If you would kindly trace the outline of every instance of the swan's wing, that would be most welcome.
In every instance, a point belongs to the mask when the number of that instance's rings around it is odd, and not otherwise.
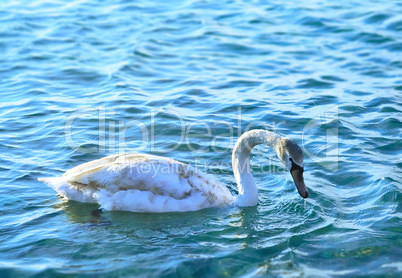
[[[62,176],[68,179],[79,181],[78,180],[82,177],[95,173],[114,164],[131,165],[144,162],[145,161],[150,161],[151,158],[156,158],[156,156],[141,154],[134,153],[131,154],[112,155],[88,162],[77,166],[65,172]]]
[[[95,194],[97,201],[104,208],[108,210],[125,210],[141,212],[189,211],[202,209],[208,207],[225,205],[233,203],[234,199],[229,190],[210,176],[198,171],[190,166],[173,160],[161,159],[156,158],[147,163],[132,164],[136,167],[129,167],[125,168],[126,173],[120,172],[120,176],[112,182],[115,185],[119,184],[119,189],[115,191],[101,189]]]
[[[119,190],[123,190],[128,188],[121,187],[121,181],[128,180],[128,174],[131,172],[126,170],[130,165],[134,167],[144,162],[149,160],[150,157],[155,158],[155,156],[151,156],[144,154],[122,154],[120,155],[113,155],[79,165],[65,172],[62,177],[39,178],[38,180],[47,184],[63,196],[69,199],[84,202],[95,202],[93,195],[102,188],[112,192]],[[131,186],[136,188],[136,184],[132,183]],[[129,175],[131,179],[135,177],[133,175]]]
[[[93,172],[108,166],[109,165],[114,162],[119,155],[109,155],[111,156],[103,157],[103,158],[87,162],[70,169],[63,174],[63,177],[70,178],[81,175],[82,174]]]
[[[181,173],[186,166],[179,162],[165,158],[146,154],[123,154],[121,155],[114,155],[88,162],[68,170],[63,176],[66,181],[73,185],[82,186],[87,186],[96,189],[104,188],[111,192],[115,192],[119,190],[135,189],[137,190],[154,192],[156,194],[163,194],[162,190],[167,191],[171,190],[172,184],[176,182],[177,173],[176,168]]]
[[[206,207],[226,204],[232,202],[232,196],[229,190],[214,179],[190,166],[174,160],[146,154],[123,154],[121,155],[114,155],[82,164],[69,170],[60,178],[41,179],[52,187],[58,192],[69,199],[85,202],[97,202],[107,209],[116,210],[149,211],[177,211],[194,210]]]

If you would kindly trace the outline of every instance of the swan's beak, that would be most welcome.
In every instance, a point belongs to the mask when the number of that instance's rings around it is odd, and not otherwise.
[[[304,169],[302,167],[298,166],[299,167],[292,167],[291,171],[290,171],[293,178],[294,182],[301,197],[306,198],[308,197],[309,193],[307,188],[304,182],[303,173]]]

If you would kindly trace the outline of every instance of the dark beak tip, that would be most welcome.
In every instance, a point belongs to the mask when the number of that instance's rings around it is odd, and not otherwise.
[[[308,190],[306,189],[308,188],[297,188],[298,190],[299,195],[303,198],[305,199],[308,198],[309,194]]]

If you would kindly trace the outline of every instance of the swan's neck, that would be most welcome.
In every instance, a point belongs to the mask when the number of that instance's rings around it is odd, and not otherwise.
[[[258,192],[250,167],[250,153],[253,147],[259,144],[266,144],[276,151],[276,146],[279,136],[272,132],[264,130],[252,130],[243,134],[238,140],[234,148],[232,155],[232,161],[234,174],[238,187],[239,194],[236,200],[236,204],[239,206],[255,206],[258,202]]]

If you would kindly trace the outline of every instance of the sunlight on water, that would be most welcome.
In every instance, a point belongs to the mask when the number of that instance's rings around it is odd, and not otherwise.
[[[167,1],[3,1],[0,5],[0,134],[0,174],[2,179],[0,206],[0,277],[98,276],[195,277],[270,276],[398,276],[402,270],[401,211],[402,193],[402,95],[401,60],[402,4],[397,1],[380,2],[330,1]],[[65,200],[36,178],[58,176],[74,166],[109,155],[125,152],[142,152],[176,159],[209,174],[227,186],[233,195],[238,193],[231,164],[231,152],[238,137],[248,129],[266,129],[294,139],[302,147],[304,154],[304,178],[310,197],[303,201],[297,192],[291,176],[268,147],[256,146],[251,155],[251,164],[259,194],[259,204],[254,207],[227,206],[191,212],[158,214],[100,210],[98,205]]]

